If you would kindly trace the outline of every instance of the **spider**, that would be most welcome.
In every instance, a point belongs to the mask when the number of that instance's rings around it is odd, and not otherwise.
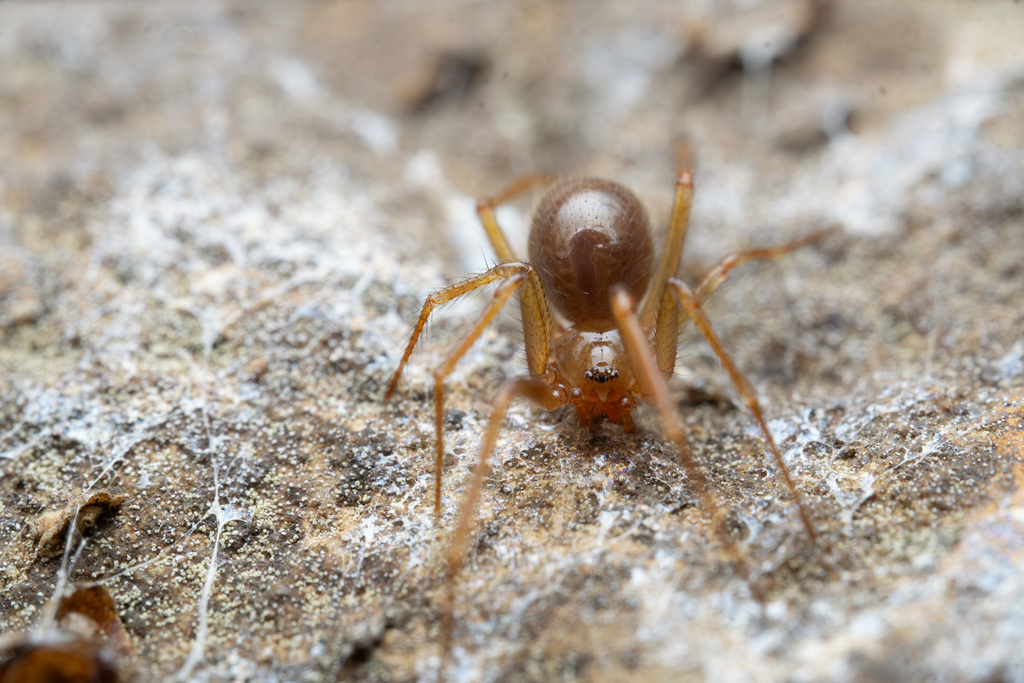
[[[515,293],[520,295],[528,376],[508,380],[498,389],[475,468],[448,551],[449,582],[460,569],[492,452],[510,402],[521,396],[550,411],[571,405],[581,425],[589,429],[601,418],[620,424],[628,434],[637,430],[631,413],[642,402],[655,406],[668,439],[674,444],[693,490],[711,519],[721,521],[717,504],[695,462],[669,396],[667,381],[675,372],[680,306],[714,351],[758,425],[784,485],[790,491],[809,539],[816,545],[814,526],[768,427],[754,389],[733,362],[700,305],[736,267],[753,260],[773,258],[821,240],[830,230],[818,232],[784,245],[735,253],[723,258],[694,289],[677,277],[694,189],[688,151],[680,151],[673,206],[664,249],[655,264],[649,220],[638,198],[622,184],[597,178],[570,179],[553,185],[543,196],[532,218],[528,262],[516,258],[494,214],[497,207],[552,180],[539,173],[518,178],[499,195],[478,201],[477,212],[499,263],[483,273],[436,291],[426,299],[400,363],[385,395],[385,402],[394,394],[403,370],[434,308],[494,282],[499,284],[481,316],[434,372],[436,452],[434,512],[439,519],[444,448],[444,381],[503,306]]]

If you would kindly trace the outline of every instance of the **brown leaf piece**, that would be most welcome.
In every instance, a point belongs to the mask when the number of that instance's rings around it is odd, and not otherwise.
[[[14,635],[6,638],[0,645],[0,683],[44,682],[73,683],[85,682],[94,683],[116,682],[122,679],[120,672],[131,669],[134,664],[134,650],[117,614],[114,601],[104,586],[91,586],[78,589],[62,598],[55,615],[59,627],[39,636]]]
[[[117,656],[118,661],[123,662],[132,660],[134,656],[133,647],[117,613],[114,601],[108,590],[102,585],[81,588],[62,598],[57,610],[56,618],[63,630],[74,631],[80,628],[75,622],[84,623],[93,630]],[[79,631],[80,635],[88,635]]]
[[[9,642],[0,656],[0,683],[115,683],[120,680],[113,654],[99,642],[58,632],[47,637],[42,641],[31,640],[22,636]]]

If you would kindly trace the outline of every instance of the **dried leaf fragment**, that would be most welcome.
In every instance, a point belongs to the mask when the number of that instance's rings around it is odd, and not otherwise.
[[[56,613],[56,618],[63,630],[75,631],[84,636],[90,635],[82,630],[83,625],[94,634],[101,637],[105,645],[113,651],[120,662],[130,661],[134,656],[133,647],[117,613],[113,598],[103,585],[80,588],[62,598]]]
[[[67,532],[73,519],[78,533],[82,533],[91,528],[102,515],[116,510],[123,502],[123,495],[105,490],[92,491],[88,496],[72,502],[62,509],[42,513],[32,521],[32,529],[34,536],[38,538],[37,553],[40,557],[53,557],[63,553]]]
[[[8,639],[0,655],[0,683],[35,683],[44,682],[77,683],[115,683],[120,680],[113,654],[96,641],[72,636],[58,631],[39,640],[18,636]]]
[[[122,671],[129,678],[134,668],[134,650],[117,614],[114,600],[104,586],[90,586],[77,589],[61,599],[55,615],[57,627],[45,629],[40,633],[7,635],[0,642],[0,683],[49,682],[74,683],[112,683],[122,680]]]

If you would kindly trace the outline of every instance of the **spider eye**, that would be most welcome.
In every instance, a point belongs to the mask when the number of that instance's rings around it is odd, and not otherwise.
[[[585,372],[584,377],[589,381],[594,381],[598,383],[603,383],[612,381],[618,378],[619,374],[617,370],[593,367]]]

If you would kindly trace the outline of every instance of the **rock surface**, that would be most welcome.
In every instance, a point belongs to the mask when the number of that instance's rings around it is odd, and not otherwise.
[[[99,581],[110,591],[134,653],[137,680],[433,680],[438,676],[445,548],[498,384],[525,371],[515,312],[498,320],[449,377],[443,523],[434,527],[431,370],[482,306],[479,297],[439,313],[388,406],[381,399],[425,294],[490,262],[473,204],[527,171],[610,177],[635,189],[660,227],[670,211],[675,145],[687,139],[696,158],[697,195],[682,274],[692,282],[729,251],[783,242],[833,224],[843,231],[820,245],[737,271],[709,303],[709,314],[756,389],[821,539],[811,547],[753,423],[708,348],[688,330],[671,394],[744,559],[728,560],[651,410],[637,436],[610,425],[582,433],[571,413],[545,414],[516,403],[502,431],[467,564],[456,585],[454,646],[448,680],[1024,680],[1024,183],[1024,8],[1011,2],[946,0],[735,3],[731,8],[656,2],[521,2],[0,3],[0,378],[0,628],[14,639],[55,633],[53,603],[72,585]],[[100,492],[120,503],[88,525],[69,523],[75,506]],[[529,200],[498,212],[516,249],[525,246]],[[61,516],[65,536],[51,557],[38,553],[40,523]]]

